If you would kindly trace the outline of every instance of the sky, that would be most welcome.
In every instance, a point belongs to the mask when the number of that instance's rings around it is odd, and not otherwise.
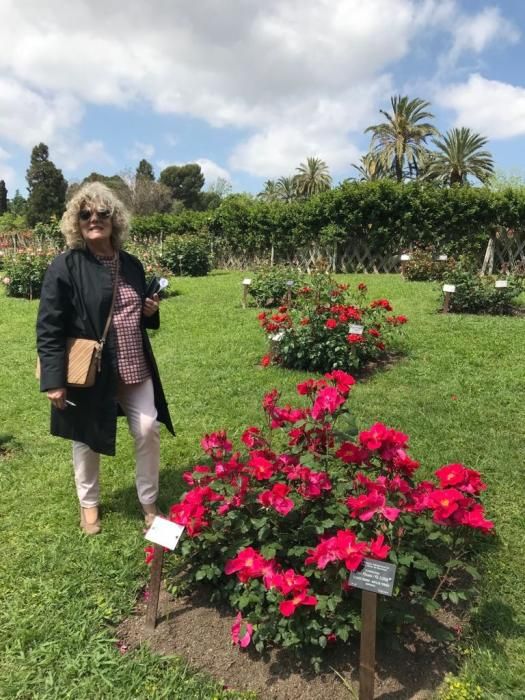
[[[356,174],[352,166],[368,150],[369,136],[362,133],[367,126],[382,121],[379,109],[389,109],[391,95],[401,94],[429,100],[438,130],[465,125],[487,137],[498,171],[521,175],[525,170],[525,6],[524,0],[269,0],[68,0],[0,0],[0,178],[5,180],[10,198],[18,187],[25,196],[25,175],[32,147],[42,141],[49,146],[50,157],[69,181],[79,181],[93,171],[109,175],[135,170],[140,159],[148,159],[158,175],[166,165],[199,162],[209,187],[220,177],[230,181],[234,191],[259,192],[266,179],[290,175],[310,155],[327,161],[335,183]]]

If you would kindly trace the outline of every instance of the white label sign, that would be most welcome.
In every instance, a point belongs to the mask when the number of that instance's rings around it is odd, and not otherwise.
[[[294,285],[294,281],[292,280],[288,280],[286,283],[286,284],[288,287],[292,287]]]
[[[151,526],[145,534],[145,539],[156,544],[163,546],[171,550],[175,549],[185,528],[164,518],[156,516]]]
[[[448,260],[448,256],[446,254],[442,254],[438,256],[438,261],[446,261]]]
[[[349,326],[349,332],[350,334],[361,335],[363,334],[364,328],[363,326],[355,324],[353,324]]]
[[[242,282],[243,285],[247,285],[247,286],[251,285],[252,281],[252,279],[250,278],[245,278]]]
[[[406,254],[403,254],[400,256],[400,260],[403,261],[409,261],[411,259],[410,255]]]
[[[506,280],[496,280],[495,285],[496,288],[507,288],[508,286],[508,281]]]
[[[456,286],[451,284],[444,284],[442,290],[443,288],[443,292],[454,293],[456,290]]]
[[[282,330],[277,333],[269,336],[271,341],[278,342],[284,337],[285,332],[284,331],[284,330]]]

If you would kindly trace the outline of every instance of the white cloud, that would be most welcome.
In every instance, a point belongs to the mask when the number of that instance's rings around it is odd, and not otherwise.
[[[0,98],[0,138],[28,147],[41,140],[51,144],[77,144],[85,104],[114,105],[130,109],[142,102],[163,114],[184,114],[217,126],[244,129],[242,139],[230,156],[229,166],[266,176],[288,172],[305,156],[315,153],[326,160],[333,170],[344,169],[357,154],[354,138],[389,94],[391,83],[389,74],[396,62],[407,56],[425,27],[453,35],[453,52],[480,51],[496,40],[515,40],[518,31],[493,7],[467,18],[454,0],[270,0],[240,0],[218,6],[216,0],[157,2],[150,11],[141,0],[128,0],[124,12],[121,0],[71,0],[66,6],[60,0],[7,0],[2,10],[0,68],[6,96]],[[91,142],[84,150],[102,161],[110,159],[101,142]],[[134,153],[153,157],[152,145],[136,143]],[[178,145],[175,136],[167,135],[169,145]]]
[[[76,125],[81,121],[83,114],[83,108],[79,101],[73,97],[62,93],[50,96],[45,96],[32,89],[25,86],[20,82],[11,78],[0,78],[0,138],[24,147],[29,148],[42,141],[49,143],[59,133]]]
[[[231,176],[229,172],[212,160],[205,158],[198,158],[195,162],[200,165],[203,174],[205,178],[205,184],[209,185],[216,181],[218,177],[231,182]]]
[[[10,183],[15,182],[15,171],[6,161],[10,159],[11,155],[4,149],[0,146],[0,180],[4,181],[9,191]]]
[[[502,139],[525,134],[525,88],[493,80],[489,80],[478,74],[474,74],[469,77],[468,81],[443,88],[438,92],[437,97],[440,104],[456,111],[455,124],[459,126],[467,126],[490,138],[497,139]]]
[[[470,16],[460,16],[454,23],[454,44],[451,52],[456,55],[464,51],[472,51],[479,54],[491,43],[499,41],[514,43],[519,40],[520,34],[516,27],[509,21],[502,16],[499,7],[487,7],[477,14]]]

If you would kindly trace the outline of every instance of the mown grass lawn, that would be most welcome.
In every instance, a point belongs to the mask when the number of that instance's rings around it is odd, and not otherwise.
[[[93,539],[80,535],[68,443],[48,436],[48,407],[34,380],[34,324],[38,302],[10,299],[1,294],[0,307],[2,350],[0,440],[9,453],[0,459],[0,533],[3,549],[0,561],[0,698],[163,698],[178,699],[237,697],[188,670],[181,660],[157,658],[145,649],[121,656],[114,641],[113,624],[131,613],[137,594],[146,581],[140,513],[135,494],[131,443],[123,423],[119,431],[118,457],[103,460],[103,534]],[[488,515],[496,521],[498,541],[481,556],[480,598],[472,614],[472,627],[462,645],[460,673],[482,687],[486,698],[525,698],[525,424],[523,350],[525,343],[524,319],[436,315],[438,290],[429,283],[404,283],[398,276],[342,276],[352,283],[365,279],[373,295],[390,297],[397,312],[408,315],[406,360],[355,388],[351,402],[360,429],[378,419],[411,435],[411,454],[422,462],[423,477],[444,463],[460,461],[482,471],[489,486],[485,499]],[[161,330],[151,335],[178,435],[174,440],[164,431],[162,445],[161,505],[168,506],[183,489],[180,473],[200,458],[199,440],[204,432],[226,427],[233,438],[239,437],[245,426],[262,421],[260,403],[263,393],[276,385],[290,401],[295,395],[295,383],[307,375],[273,368],[260,369],[257,362],[267,349],[253,309],[240,308],[242,273],[217,272],[204,279],[177,279],[172,284],[181,293],[163,302]]]

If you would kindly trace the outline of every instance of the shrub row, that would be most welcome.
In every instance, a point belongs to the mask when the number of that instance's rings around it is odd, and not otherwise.
[[[297,249],[315,244],[321,246],[345,246],[355,243],[366,243],[371,251],[383,255],[395,255],[404,248],[432,244],[442,253],[481,255],[488,238],[499,228],[520,229],[525,221],[525,195],[519,190],[492,191],[486,188],[453,187],[446,188],[420,183],[398,183],[386,180],[371,183],[346,182],[331,190],[305,201],[288,203],[277,202],[267,203],[246,195],[233,195],[226,198],[216,210],[209,212],[183,212],[177,215],[157,215],[150,217],[135,217],[132,228],[133,235],[212,233],[216,257],[231,255],[253,259],[259,256],[268,257],[272,246],[276,262],[289,260]]]

